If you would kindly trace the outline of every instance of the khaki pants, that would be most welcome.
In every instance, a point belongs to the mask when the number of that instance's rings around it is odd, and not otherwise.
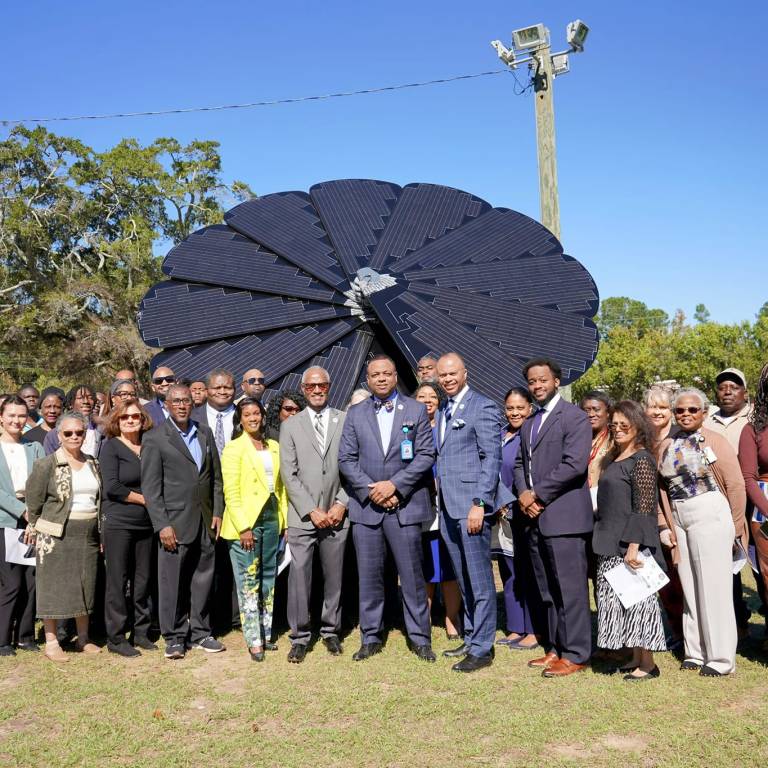
[[[702,494],[691,499],[673,502],[673,517],[680,554],[678,570],[685,601],[683,628],[686,660],[706,665],[721,673],[729,673],[735,670],[735,656],[738,637],[733,604],[732,577],[732,550],[735,534],[730,508],[726,498],[719,491]]]

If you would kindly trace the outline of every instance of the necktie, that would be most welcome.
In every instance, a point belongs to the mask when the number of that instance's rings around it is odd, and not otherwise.
[[[225,445],[225,440],[223,424],[223,413],[217,413],[214,437],[215,442],[219,455],[223,452]]]
[[[530,442],[532,448],[534,446],[538,436],[538,434],[542,419],[546,409],[541,407],[534,416],[532,424]]]
[[[440,445],[442,446],[442,442],[445,440],[449,427],[450,422],[452,418],[452,412],[455,404],[453,398],[449,398],[444,411],[443,431],[442,433]]]
[[[374,408],[376,413],[378,414],[383,406],[386,412],[391,412],[394,407],[394,402],[391,400],[387,400],[383,401],[379,400],[374,400]]]
[[[315,416],[315,430],[319,446],[321,453],[324,452],[325,444],[325,435],[322,420],[322,415],[318,412]]]

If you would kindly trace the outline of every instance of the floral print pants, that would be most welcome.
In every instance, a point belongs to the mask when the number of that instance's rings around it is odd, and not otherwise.
[[[239,539],[228,542],[230,557],[237,588],[241,623],[247,646],[250,648],[264,645],[265,641],[271,640],[272,619],[278,550],[280,538],[279,522],[276,499],[271,496],[253,527],[254,547],[250,552],[242,548]]]

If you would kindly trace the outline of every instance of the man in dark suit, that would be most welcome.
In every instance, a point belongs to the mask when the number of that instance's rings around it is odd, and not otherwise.
[[[397,393],[397,375],[394,362],[387,356],[377,355],[368,362],[367,383],[373,397],[349,408],[342,433],[339,451],[339,468],[345,479],[349,500],[349,511],[358,563],[359,584],[361,647],[352,657],[358,662],[382,651],[384,597],[384,572],[386,548],[391,550],[399,576],[404,606],[405,624],[412,651],[421,659],[432,662],[436,659],[431,647],[431,630],[422,561],[421,523],[432,519],[429,489],[433,482],[431,468],[436,457],[431,429],[424,405]]]
[[[515,469],[515,481],[521,509],[533,522],[529,529],[529,541],[532,563],[546,618],[546,633],[542,640],[546,656],[529,662],[530,667],[542,669],[545,677],[561,677],[585,669],[591,654],[591,630],[587,575],[587,539],[593,528],[593,513],[587,475],[587,470],[591,448],[591,427],[586,415],[580,408],[563,400],[558,393],[562,371],[556,362],[543,358],[529,361],[522,370],[538,410],[522,427],[521,445]]]
[[[330,655],[341,655],[342,649],[339,637],[341,626],[341,592],[344,560],[349,528],[349,520],[346,511],[348,497],[341,485],[338,466],[339,443],[345,417],[344,413],[328,406],[330,380],[329,371],[314,365],[302,374],[302,389],[308,403],[308,407],[296,416],[283,421],[280,430],[280,473],[289,497],[287,537],[291,558],[288,579],[287,611],[290,628],[291,649],[288,655],[288,662],[300,663],[304,660],[311,637],[310,610],[314,553],[318,552],[323,574],[323,602],[320,635]]]
[[[168,418],[169,412],[165,402],[168,391],[171,385],[177,381],[174,372],[168,367],[162,366],[153,371],[151,382],[151,387],[154,397],[144,405],[152,420],[154,428],[160,425]]]
[[[224,646],[211,636],[209,605],[214,569],[214,544],[220,529],[224,503],[220,462],[211,429],[190,420],[192,401],[188,387],[174,384],[168,389],[166,400],[171,417],[146,434],[142,445],[141,486],[154,530],[159,534],[158,567],[160,628],[166,643],[165,658],[179,659],[184,657],[188,645],[211,653],[225,650]]]
[[[465,657],[453,666],[453,671],[472,672],[492,664],[497,617],[496,592],[491,562],[491,537],[502,458],[499,435],[501,420],[499,409],[491,400],[468,387],[466,366],[459,354],[449,353],[441,357],[437,364],[438,382],[448,397],[438,416],[438,448],[437,471],[440,530],[457,577],[464,605],[464,642],[457,648],[443,653],[449,657]]]

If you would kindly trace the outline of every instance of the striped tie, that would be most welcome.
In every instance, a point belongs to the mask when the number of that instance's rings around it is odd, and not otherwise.
[[[314,426],[318,442],[321,453],[324,452],[325,444],[325,434],[323,425],[322,420],[322,416],[319,412],[315,416],[315,422]]]

